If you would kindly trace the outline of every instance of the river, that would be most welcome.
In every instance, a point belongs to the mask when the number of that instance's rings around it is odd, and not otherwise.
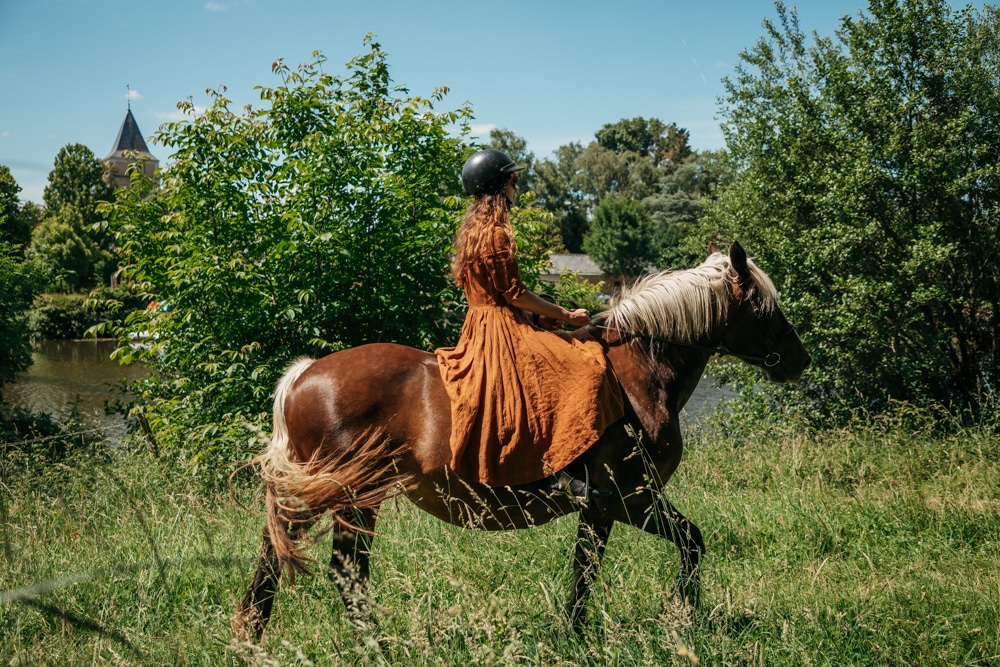
[[[116,346],[113,340],[61,340],[36,342],[33,354],[33,365],[13,383],[3,387],[3,399],[9,405],[17,405],[39,412],[48,412],[61,421],[67,420],[75,405],[79,414],[88,422],[104,428],[107,435],[114,439],[121,438],[125,432],[124,420],[120,414],[105,414],[105,403],[113,404],[117,399],[127,403],[127,398],[119,390],[120,381],[138,379],[147,372],[142,365],[121,366],[109,357]],[[726,387],[716,388],[710,375],[705,375],[682,413],[684,425],[690,424],[691,420],[708,413],[724,397],[731,396],[732,392]]]
[[[75,407],[82,418],[90,424],[104,428],[107,436],[114,439],[122,438],[126,430],[122,414],[106,414],[105,403],[112,404],[118,399],[125,403],[129,399],[119,391],[120,381],[138,379],[147,373],[142,365],[121,366],[109,357],[115,348],[115,340],[83,340],[52,340],[35,342],[32,357],[33,363],[27,372],[19,375],[16,381],[3,387],[3,399],[10,406],[19,406],[38,412],[50,413],[59,421],[66,421]]]

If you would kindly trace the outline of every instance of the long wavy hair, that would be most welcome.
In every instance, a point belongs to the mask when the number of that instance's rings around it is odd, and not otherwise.
[[[489,238],[494,225],[502,225],[510,230],[509,214],[510,204],[502,191],[507,179],[498,179],[500,183],[499,191],[492,190],[477,196],[469,205],[459,228],[455,243],[455,257],[453,269],[453,277],[458,286],[464,287],[465,278],[472,267],[482,256],[482,243]]]

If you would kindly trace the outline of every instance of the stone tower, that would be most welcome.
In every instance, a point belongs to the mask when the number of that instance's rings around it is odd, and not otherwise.
[[[127,167],[142,158],[142,171],[148,178],[154,178],[154,173],[159,164],[157,159],[150,153],[129,106],[125,117],[112,150],[104,159],[106,180],[115,189],[128,185]]]

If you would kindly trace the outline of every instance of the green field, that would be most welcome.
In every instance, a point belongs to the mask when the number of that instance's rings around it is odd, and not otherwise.
[[[560,611],[569,586],[574,520],[569,517],[536,530],[488,535],[454,528],[420,513],[404,500],[385,505],[373,557],[373,595],[382,619],[380,637],[362,637],[348,624],[333,585],[323,577],[303,577],[281,591],[270,629],[258,647],[233,643],[228,620],[255,567],[263,504],[251,489],[236,491],[244,510],[225,492],[207,492],[169,465],[138,452],[92,457],[29,471],[12,458],[0,459],[0,558],[0,665],[152,664],[213,665],[397,664],[402,665],[1000,665],[1000,444],[995,434],[967,429],[947,437],[901,422],[830,431],[758,426],[726,438],[719,428],[693,430],[683,464],[668,486],[670,499],[702,528],[707,545],[701,607],[692,614],[672,596],[678,556],[674,546],[628,527],[616,526],[590,609],[591,628],[581,638],[572,632]],[[375,638],[388,647],[381,654],[370,649]],[[315,556],[325,561],[328,549],[321,541]]]

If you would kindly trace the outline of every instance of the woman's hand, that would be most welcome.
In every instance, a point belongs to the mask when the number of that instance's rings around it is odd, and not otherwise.
[[[571,324],[577,326],[586,326],[592,323],[588,309],[579,308],[568,311],[568,317],[566,321]]]

